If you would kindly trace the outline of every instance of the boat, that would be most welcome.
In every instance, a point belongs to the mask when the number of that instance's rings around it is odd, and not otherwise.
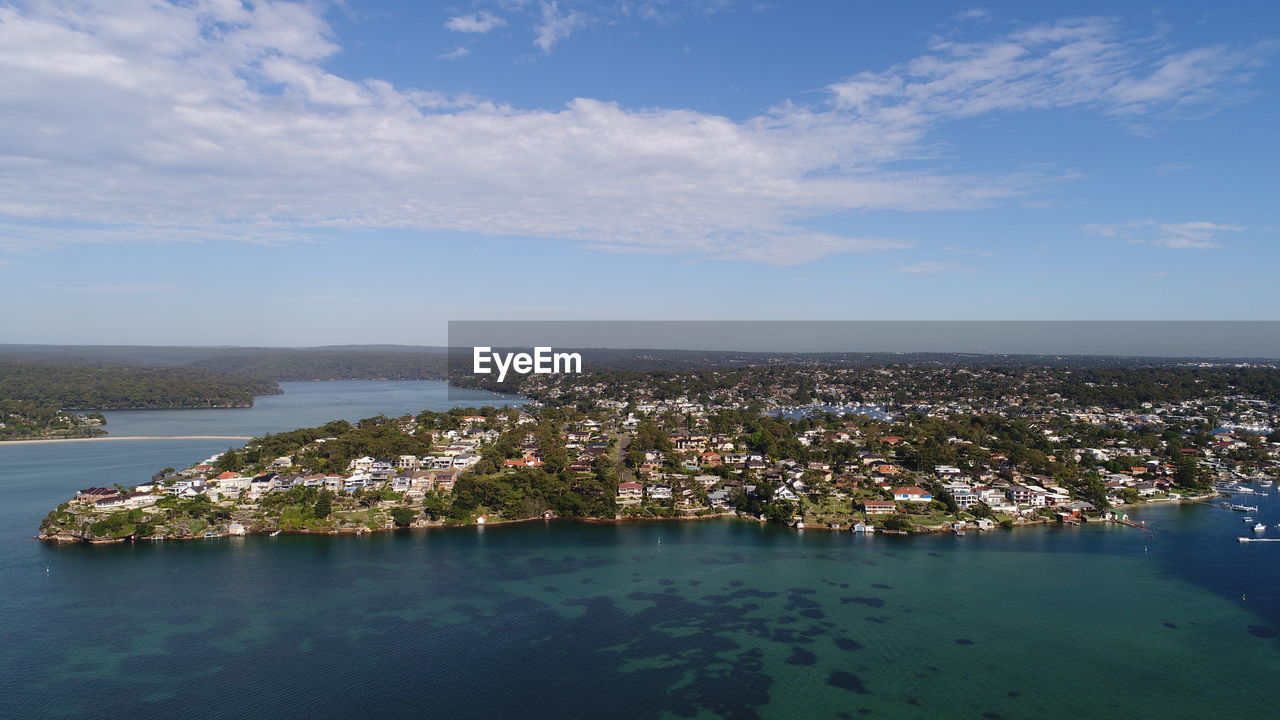
[[[1261,532],[1265,531],[1266,527],[1263,523],[1259,522],[1252,527],[1255,532]]]
[[[1250,523],[1254,521],[1254,518],[1250,517],[1251,516],[1247,516],[1241,519],[1245,523]]]
[[[1233,503],[1230,507],[1231,510],[1241,512],[1255,512],[1259,509],[1255,506],[1249,506],[1234,504]]]
[[[278,529],[272,532],[271,532],[269,536],[271,537],[275,537],[279,535],[282,531],[283,530]]]

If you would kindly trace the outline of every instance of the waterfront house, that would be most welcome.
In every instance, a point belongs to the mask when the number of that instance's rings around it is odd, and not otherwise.
[[[625,505],[639,504],[642,501],[644,486],[638,482],[624,482],[618,484],[617,497],[617,503]]]
[[[673,493],[671,486],[661,485],[655,485],[648,488],[648,493],[650,500],[658,501],[672,499]]]
[[[1011,501],[1018,505],[1024,505],[1034,507],[1043,507],[1046,503],[1046,498],[1048,494],[1044,489],[1033,486],[1015,484],[1010,486],[1008,493]]]
[[[908,486],[906,487],[895,487],[891,490],[895,501],[927,503],[932,500],[931,492],[915,486]]]
[[[877,515],[892,514],[897,511],[895,503],[887,501],[881,501],[869,500],[864,503],[864,510],[867,515]]]
[[[90,487],[77,492],[75,500],[86,502],[92,502],[117,495],[117,491],[113,488],[101,487]]]
[[[95,507],[100,509],[123,508],[139,508],[153,505],[164,496],[154,493],[131,493],[127,494],[105,497],[95,501]]]

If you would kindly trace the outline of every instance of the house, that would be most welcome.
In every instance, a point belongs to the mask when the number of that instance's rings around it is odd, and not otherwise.
[[[537,467],[544,464],[542,461],[531,455],[527,455],[522,458],[516,459],[508,459],[504,461],[504,466],[509,467]]]
[[[132,493],[101,498],[95,501],[95,507],[100,509],[119,508],[138,508],[153,505],[164,496],[158,494],[148,493]]]
[[[879,501],[869,500],[864,503],[864,512],[869,515],[874,515],[893,514],[897,512],[895,503],[887,501]]]
[[[947,488],[959,508],[966,509],[980,503],[981,499],[977,492],[966,485],[953,488]]]
[[[627,505],[638,504],[642,501],[643,497],[644,486],[638,482],[624,482],[618,484],[617,497],[617,503]]]
[[[452,492],[458,477],[458,471],[452,470],[434,472],[434,485],[436,490],[442,492]]]
[[[275,473],[270,473],[263,475],[259,475],[248,482],[248,493],[250,493],[250,497],[258,497],[271,491],[275,486]]]
[[[452,468],[459,470],[465,470],[477,464],[481,459],[480,455],[470,453],[466,453],[453,457]],[[537,464],[541,464],[540,460]]]
[[[241,476],[236,473],[228,472],[223,472],[217,476],[213,481],[223,493],[236,494],[242,493],[250,489],[252,479],[249,477]]]
[[[1047,493],[1028,486],[1015,484],[1010,486],[1008,493],[1009,499],[1015,504],[1035,507],[1044,506]]]
[[[85,502],[95,502],[101,499],[116,496],[117,492],[116,489],[103,487],[90,487],[77,492],[76,499]]]
[[[417,489],[428,490],[434,489],[434,484],[435,476],[430,472],[419,470],[415,470],[402,475],[409,480],[409,487]]]
[[[909,486],[905,487],[895,487],[891,491],[895,501],[918,502],[928,503],[933,499],[930,492],[921,488],[914,486]]]
[[[671,486],[659,485],[655,485],[648,488],[648,493],[650,500],[658,501],[671,499],[673,495]]]

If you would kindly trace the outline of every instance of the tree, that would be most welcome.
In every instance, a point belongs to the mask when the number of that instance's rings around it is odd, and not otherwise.
[[[327,489],[320,492],[318,498],[315,503],[313,512],[316,518],[321,519],[327,518],[332,513],[332,505],[333,493]]]
[[[418,511],[414,509],[405,507],[396,507],[391,509],[390,513],[395,525],[402,528],[407,527],[415,520],[418,515]]]
[[[449,510],[449,503],[438,493],[433,491],[426,494],[423,500],[423,512],[429,519],[436,520],[448,516]]]
[[[883,527],[888,530],[899,531],[908,531],[912,530],[913,526],[909,518],[904,515],[898,514],[893,514],[885,518],[883,522]]]
[[[245,458],[244,454],[234,448],[228,448],[217,460],[214,464],[214,469],[220,472],[228,471],[233,472],[238,472],[245,466]]]
[[[1199,466],[1195,459],[1182,454],[1179,449],[1179,454],[1175,459],[1175,471],[1173,477],[1175,483],[1182,487],[1193,489],[1200,489],[1204,487]]]

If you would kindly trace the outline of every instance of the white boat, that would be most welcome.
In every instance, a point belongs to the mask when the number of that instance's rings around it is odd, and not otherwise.
[[[1253,528],[1254,532],[1261,532],[1265,531],[1266,527],[1263,523],[1259,522],[1260,523],[1255,524]]]
[[[1241,519],[1245,523],[1250,523],[1254,522],[1254,518],[1247,516]]]

